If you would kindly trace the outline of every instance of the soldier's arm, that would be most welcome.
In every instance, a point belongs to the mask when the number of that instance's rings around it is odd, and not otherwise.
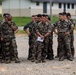
[[[70,22],[70,31],[68,32],[72,32],[74,29],[74,23]]]
[[[46,37],[50,35],[50,32],[48,32],[43,36]]]
[[[13,31],[16,31],[18,28],[14,22],[12,22],[8,21],[9,26],[11,27]]]
[[[69,32],[72,32],[74,29],[74,25],[72,24]]]
[[[19,30],[18,29],[14,32],[17,33]]]
[[[46,34],[43,36],[45,37],[49,36],[52,31],[52,27],[53,27],[50,23],[48,26],[48,30]]]
[[[44,38],[44,36],[39,32],[38,27],[37,25],[36,30],[36,32],[38,36],[40,36],[43,40]]]
[[[27,27],[28,29],[31,24],[31,22],[27,24],[26,24],[23,29],[25,32],[27,29]]]
[[[57,25],[57,21],[54,25],[53,29],[55,34],[58,34]]]
[[[32,22],[31,22],[29,23],[28,24],[24,26],[23,30],[28,34],[29,37],[30,33],[28,29]]]
[[[73,23],[69,21],[68,26],[69,24],[69,31],[68,31],[64,34],[67,35],[71,33],[74,29],[74,24]]]
[[[1,21],[0,23],[0,41],[1,39]]]
[[[2,27],[3,22],[0,22],[0,40],[3,41],[3,38]]]

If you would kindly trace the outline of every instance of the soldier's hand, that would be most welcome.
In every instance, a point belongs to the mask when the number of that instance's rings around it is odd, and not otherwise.
[[[58,35],[58,32],[53,32],[57,35]]]
[[[8,21],[8,24],[11,25],[11,21]]]
[[[41,38],[44,39],[44,36],[42,34]]]
[[[54,33],[58,35],[58,32],[56,28],[54,32]]]
[[[28,33],[28,36],[32,35],[30,34],[32,33]]]
[[[1,41],[3,41],[4,40],[1,36]]]
[[[70,32],[66,32],[65,35],[71,34],[70,33]]]

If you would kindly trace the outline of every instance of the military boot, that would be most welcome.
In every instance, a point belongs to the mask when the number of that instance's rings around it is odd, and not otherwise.
[[[11,61],[9,60],[5,60],[6,65],[7,64],[11,63]]]
[[[16,58],[15,61],[15,63],[20,63],[20,62],[19,58]]]

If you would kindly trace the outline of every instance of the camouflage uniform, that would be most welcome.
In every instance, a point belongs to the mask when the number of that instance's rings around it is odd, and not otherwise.
[[[11,59],[11,57],[12,55],[15,60],[15,63],[18,59],[18,56],[17,47],[15,39],[15,35],[13,29],[12,30],[11,25],[9,26],[10,25],[6,22],[3,22],[1,26],[2,31],[1,29],[2,33],[3,43],[2,55],[2,59],[6,60],[6,62]],[[11,23],[17,30],[18,27],[14,24],[16,23],[12,22]]]
[[[72,57],[74,58],[75,49],[74,48],[74,28],[70,33],[71,39],[70,44]],[[71,22],[75,27],[75,21],[71,19],[67,21]],[[65,58],[67,58],[67,51],[65,50]],[[64,47],[65,48],[65,44]]]
[[[35,22],[30,22],[30,23],[24,26],[24,30],[26,30],[28,27],[29,29],[30,34],[29,39],[29,53],[28,58],[34,60],[35,59],[36,51],[36,35],[35,28],[37,27],[34,27],[38,24]]]
[[[43,42],[41,42],[37,41],[37,60],[40,61],[44,61],[46,57],[47,53],[48,45],[49,40],[48,37],[45,37]],[[40,22],[39,24],[38,22],[38,25],[36,29],[36,32],[38,32],[44,36],[47,32],[51,32],[50,27],[50,26],[47,22],[45,23]]]
[[[47,55],[47,59],[51,59],[50,60],[54,59],[53,48],[53,30],[48,37],[49,40],[48,45]],[[53,29],[53,25],[50,23],[48,24],[52,26]]]
[[[74,58],[75,49],[74,48],[74,30],[70,33],[71,37],[71,43],[70,41],[71,46],[71,50],[72,56]],[[75,26],[75,21],[71,19],[70,21],[71,21],[74,26]]]
[[[2,57],[1,24],[0,24],[0,61]],[[0,22],[1,23],[1,22]]]
[[[64,51],[64,44],[66,46],[67,54],[69,60],[72,60],[71,50],[70,45],[70,38],[71,40],[70,34],[65,35],[66,32],[70,32],[72,28],[71,29],[72,24],[70,23],[68,22],[70,21],[62,20],[64,21],[59,20],[56,24],[57,25],[58,35],[58,40],[59,44],[58,42],[60,50],[59,51],[59,60],[63,60],[64,58],[65,49]]]
[[[15,35],[14,31],[11,30],[11,28],[9,29],[11,41],[9,42],[11,43],[10,46],[11,55],[11,59],[17,60],[15,59],[19,60],[18,55],[17,46],[16,42]],[[17,30],[18,28],[14,22],[12,22],[12,24]]]
[[[31,53],[32,49],[31,47],[32,43],[32,37],[33,36],[29,35],[29,47],[28,58],[29,60],[32,56],[32,51]],[[24,26],[24,30],[27,30],[25,29],[29,28],[29,31],[31,31],[32,27],[31,23],[32,25],[32,22],[31,22],[29,23],[28,24]],[[30,32],[30,33],[31,33],[32,32]]]

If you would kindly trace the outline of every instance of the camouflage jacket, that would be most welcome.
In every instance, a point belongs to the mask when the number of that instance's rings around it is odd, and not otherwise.
[[[48,22],[45,23],[39,22],[36,28],[36,32],[38,32],[42,35],[44,36],[47,32],[51,32],[49,33],[53,32],[51,31],[51,27]]]
[[[1,35],[4,39],[15,38],[15,34],[14,31],[8,23],[9,22],[2,21],[1,24]],[[17,29],[18,29],[18,28],[14,22],[12,20],[11,24]]]
[[[75,26],[68,20],[64,20],[62,21],[61,20],[57,21],[54,25],[55,27],[58,31],[59,32],[70,32],[72,28],[72,26]]]
[[[37,23],[35,22],[32,22],[28,23],[28,24],[24,26],[24,30],[29,29],[29,31],[32,36],[36,36],[36,32],[35,27],[36,29]]]

